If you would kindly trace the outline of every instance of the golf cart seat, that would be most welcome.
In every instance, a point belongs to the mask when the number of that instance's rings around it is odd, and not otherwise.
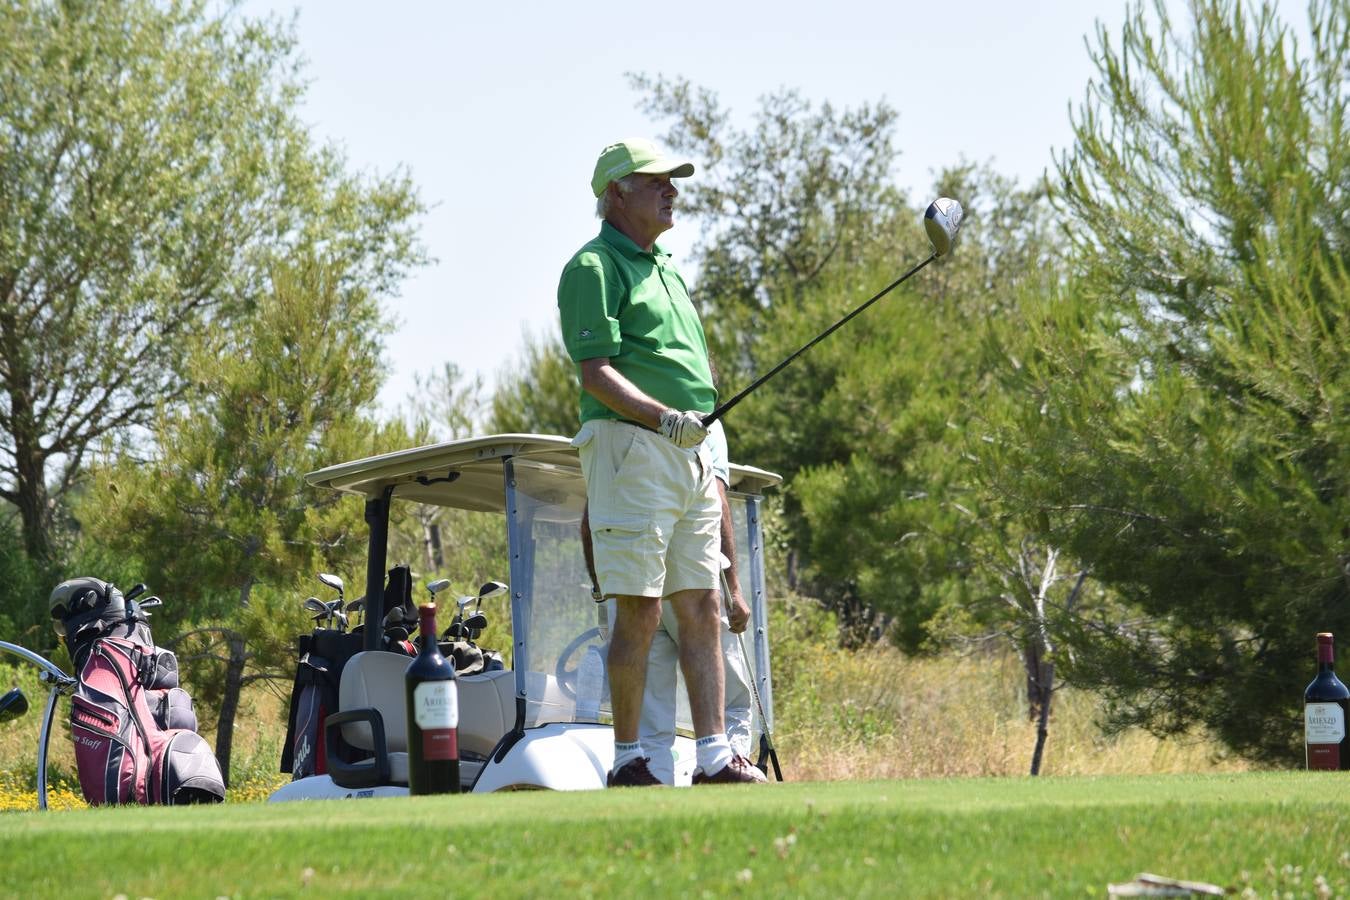
[[[516,714],[515,691],[515,673],[510,670],[494,670],[461,677],[457,681],[459,696],[460,718],[458,740],[461,753],[485,758],[490,755],[502,737],[515,727]]]
[[[352,656],[343,670],[339,690],[339,712],[326,717],[324,729],[341,728],[343,739],[352,746],[372,754],[369,758],[349,764],[328,753],[327,770],[335,784],[348,788],[363,788],[389,784],[408,784],[407,724],[404,674],[411,660],[408,656],[386,651],[365,651]],[[458,678],[460,719],[458,737],[461,756],[487,757],[503,735],[515,725],[514,673],[507,669]],[[334,746],[332,739],[325,741],[326,748]]]

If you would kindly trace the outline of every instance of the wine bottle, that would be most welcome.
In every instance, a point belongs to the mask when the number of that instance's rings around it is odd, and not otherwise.
[[[405,676],[407,707],[407,746],[409,757],[409,786],[411,795],[460,792],[459,758],[457,728],[459,716],[455,667],[441,654],[437,639],[435,603],[419,606],[420,652],[408,666]]]
[[[1350,770],[1350,741],[1347,737],[1347,720],[1350,716],[1350,691],[1334,672],[1334,647],[1332,633],[1319,633],[1317,637],[1318,649],[1318,674],[1305,691],[1305,733],[1306,765],[1308,769]]]

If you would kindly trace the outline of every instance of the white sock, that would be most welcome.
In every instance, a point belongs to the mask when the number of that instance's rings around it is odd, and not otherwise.
[[[612,771],[616,771],[629,762],[644,756],[640,741],[629,743],[622,743],[616,740],[614,745],[615,749],[615,759]]]
[[[725,733],[719,733],[702,737],[696,739],[696,764],[707,775],[714,775],[719,772],[731,762],[733,754],[729,741]]]

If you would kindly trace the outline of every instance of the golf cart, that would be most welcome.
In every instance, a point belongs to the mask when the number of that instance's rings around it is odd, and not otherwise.
[[[390,504],[394,499],[504,516],[508,539],[510,599],[510,668],[459,677],[459,737],[462,790],[478,792],[519,789],[581,790],[602,788],[614,757],[606,677],[594,677],[608,634],[602,608],[592,600],[578,529],[586,497],[578,455],[566,438],[532,434],[506,434],[452,441],[331,466],[306,476],[309,483],[363,498],[369,539],[366,579],[367,623],[383,620]],[[274,792],[270,801],[407,795],[406,722],[403,674],[409,657],[380,649],[380,628],[368,628],[363,649],[342,670],[339,711],[326,719],[325,729],[340,729],[343,740],[371,755],[352,764],[329,756],[326,774],[298,778]],[[752,613],[744,644],[758,701],[753,718],[753,738],[772,733],[772,708],[761,518],[762,492],[782,480],[771,472],[732,464],[730,495],[742,591]],[[695,758],[686,690],[680,685],[674,777],[677,785],[691,783]]]

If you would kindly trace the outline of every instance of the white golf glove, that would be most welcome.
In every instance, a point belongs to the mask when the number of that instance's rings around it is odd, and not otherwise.
[[[702,414],[694,411],[680,412],[672,408],[662,413],[660,421],[660,433],[677,446],[686,449],[695,447],[707,437],[708,429],[702,424]]]

